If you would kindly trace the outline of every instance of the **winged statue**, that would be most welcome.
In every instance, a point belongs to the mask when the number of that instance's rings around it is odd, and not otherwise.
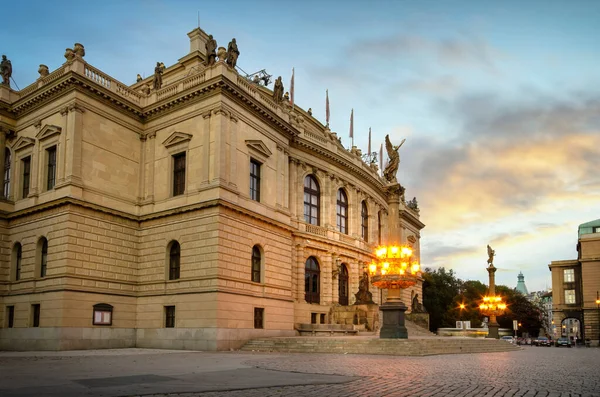
[[[387,154],[388,152],[389,161],[383,173],[385,179],[389,182],[393,183],[397,182],[396,175],[399,165],[400,161],[400,157],[398,151],[401,146],[402,146],[406,139],[403,139],[399,145],[395,146],[392,144],[389,138],[389,133],[385,138],[386,146]]]
[[[494,250],[488,245],[487,244],[488,255],[489,259],[488,257],[487,263],[493,266],[493,259],[495,255],[495,250]]]

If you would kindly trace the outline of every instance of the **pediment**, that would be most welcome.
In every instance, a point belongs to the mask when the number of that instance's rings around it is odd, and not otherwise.
[[[177,132],[172,133],[163,143],[164,146],[168,148],[170,147],[181,143],[190,141],[193,135],[185,133],[175,131]]]
[[[261,155],[267,158],[271,156],[273,154],[272,153],[269,149],[264,143],[263,141],[259,140],[246,140],[245,142],[248,147],[248,148],[252,149],[257,152]]]
[[[23,137],[19,137],[12,146],[13,147],[13,151],[19,151],[35,145],[35,141],[33,138]]]
[[[36,138],[40,141],[61,133],[62,129],[61,127],[54,125],[45,125],[36,136]]]

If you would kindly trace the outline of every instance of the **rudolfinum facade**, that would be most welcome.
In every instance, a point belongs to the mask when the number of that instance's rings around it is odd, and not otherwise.
[[[211,350],[237,349],[253,337],[294,335],[298,323],[332,323],[332,307],[352,305],[362,276],[378,244],[385,242],[390,221],[401,225],[403,243],[410,241],[418,258],[421,224],[416,203],[402,202],[398,219],[389,219],[388,185],[375,164],[365,164],[358,149],[345,150],[336,135],[300,107],[278,100],[271,90],[243,76],[222,59],[208,59],[209,36],[198,28],[189,33],[191,51],[172,66],[157,65],[156,74],[127,86],[85,62],[83,46],[79,45],[65,54],[66,62],[53,72],[41,67],[39,80],[19,91],[0,85],[0,173],[4,189],[0,207],[0,350],[49,350],[134,347]],[[374,303],[380,303],[386,296],[371,286]],[[403,301],[410,302],[410,293],[422,295],[419,282]]]

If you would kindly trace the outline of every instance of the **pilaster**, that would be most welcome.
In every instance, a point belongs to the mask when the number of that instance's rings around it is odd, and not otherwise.
[[[297,302],[301,303],[305,302],[305,288],[304,283],[305,263],[304,252],[305,246],[301,244],[296,246],[296,275],[297,273],[296,298]]]
[[[202,115],[203,119],[203,125],[201,143],[202,147],[201,152],[202,153],[201,157],[204,164],[200,164],[200,186],[207,185],[209,182],[210,156],[210,144],[211,114],[211,110]]]
[[[58,184],[65,182],[77,185],[82,187],[82,146],[83,124],[83,117],[84,109],[76,104],[72,104],[68,106],[66,130],[60,137],[60,142],[58,150],[59,159],[58,163],[57,176]]]
[[[299,190],[298,182],[297,163],[296,159],[290,157],[288,162],[290,170],[289,181],[289,193],[290,197],[289,202],[289,206],[291,214],[291,218],[296,221],[298,216],[297,211],[298,192]]]
[[[240,175],[237,171],[237,138],[238,118],[232,114],[229,119],[229,145],[228,143],[229,150],[227,151],[228,155],[228,163],[227,172],[226,172],[230,187],[237,189],[237,185],[236,182]]]

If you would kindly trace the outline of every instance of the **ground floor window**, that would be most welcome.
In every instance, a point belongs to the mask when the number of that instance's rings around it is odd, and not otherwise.
[[[6,307],[7,323],[7,327],[9,328],[13,328],[14,326],[14,306],[8,306]]]
[[[175,327],[175,306],[165,306],[165,327],[167,328],[171,328]]]
[[[32,304],[31,306],[32,320],[32,327],[39,327],[40,323],[40,304]]]
[[[254,328],[257,329],[263,329],[264,327],[264,308],[254,308]]]

